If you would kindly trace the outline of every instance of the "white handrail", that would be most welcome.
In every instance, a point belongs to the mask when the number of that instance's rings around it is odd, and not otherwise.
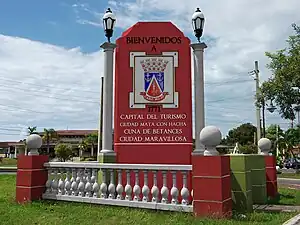
[[[45,167],[50,168],[91,168],[108,169],[139,170],[150,170],[157,171],[161,170],[170,171],[191,171],[192,169],[192,165],[187,165],[165,164],[131,164],[109,163],[96,163],[94,162],[90,163],[60,162],[49,162],[44,164]]]

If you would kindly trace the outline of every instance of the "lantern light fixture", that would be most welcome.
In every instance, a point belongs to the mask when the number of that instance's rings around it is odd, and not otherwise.
[[[195,35],[198,41],[199,43],[200,41],[200,39],[203,33],[204,25],[205,20],[204,15],[198,7],[192,16],[192,24],[194,32]]]
[[[105,36],[107,37],[109,44],[112,36],[113,36],[113,32],[116,21],[116,17],[115,16],[112,12],[110,8],[109,7],[106,11],[106,12],[103,17],[103,27],[105,32]]]

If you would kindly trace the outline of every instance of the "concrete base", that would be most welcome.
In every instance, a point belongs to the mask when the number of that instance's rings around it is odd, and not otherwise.
[[[262,155],[249,155],[251,163],[251,179],[252,189],[253,203],[256,204],[265,204],[267,201],[266,176],[264,175],[266,174],[264,156]]]
[[[228,156],[197,156],[193,155],[192,159],[193,169],[193,207],[194,215],[199,217],[230,218],[232,215],[231,185],[230,180],[230,164]]]
[[[97,161],[100,163],[116,163],[116,154],[115,152],[111,152],[103,153],[100,152],[97,157]]]
[[[230,155],[231,182],[232,191],[233,209],[240,212],[252,212],[253,210],[253,198],[252,191],[251,174],[251,170],[252,164],[251,155],[245,155],[241,154],[239,155]]]
[[[278,195],[277,176],[276,164],[276,160],[275,156],[264,155],[265,164],[266,168],[266,177],[267,195],[268,197],[273,198],[277,196]]]
[[[116,163],[116,153],[114,152],[108,152],[104,153],[99,153],[97,159],[98,162],[101,163]],[[98,175],[98,183],[101,184],[103,180],[103,171],[99,170]],[[106,181],[105,181],[107,185],[109,184],[110,176],[110,171],[106,171]],[[114,175],[114,180],[116,180],[116,171]]]
[[[23,155],[18,157],[18,166],[16,184],[16,201],[19,203],[32,202],[30,201],[41,199],[43,193],[45,189],[45,185],[48,178],[47,170],[43,167],[44,163],[49,161],[48,156],[43,155],[39,155],[27,156]]]

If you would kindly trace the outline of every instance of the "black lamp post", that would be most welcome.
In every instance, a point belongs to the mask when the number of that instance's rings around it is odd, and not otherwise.
[[[113,35],[113,29],[116,22],[116,18],[114,14],[112,12],[110,8],[109,7],[103,17],[103,25],[105,33],[105,36],[107,37],[109,44],[110,42],[110,40]]]
[[[192,17],[192,23],[194,32],[196,37],[197,37],[198,41],[199,43],[200,41],[200,39],[203,33],[204,24],[205,20],[204,15],[199,8],[197,8]]]
[[[272,99],[270,105],[266,104],[264,100],[263,99],[262,110],[262,122],[263,122],[262,126],[263,130],[263,136],[264,138],[266,134],[265,123],[265,106],[269,106],[266,109],[271,113],[273,113],[276,109],[276,108],[273,104]]]
[[[271,113],[273,113],[276,109],[275,105],[274,107],[272,100],[269,107],[267,107],[267,110]]]

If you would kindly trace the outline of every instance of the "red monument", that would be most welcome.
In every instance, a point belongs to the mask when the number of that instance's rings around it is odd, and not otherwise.
[[[117,163],[123,163],[188,164],[191,164],[192,140],[192,122],[191,65],[190,40],[174,25],[170,22],[139,22],[124,32],[122,36],[117,40],[115,76],[115,100],[114,123],[114,148],[117,155]]]

